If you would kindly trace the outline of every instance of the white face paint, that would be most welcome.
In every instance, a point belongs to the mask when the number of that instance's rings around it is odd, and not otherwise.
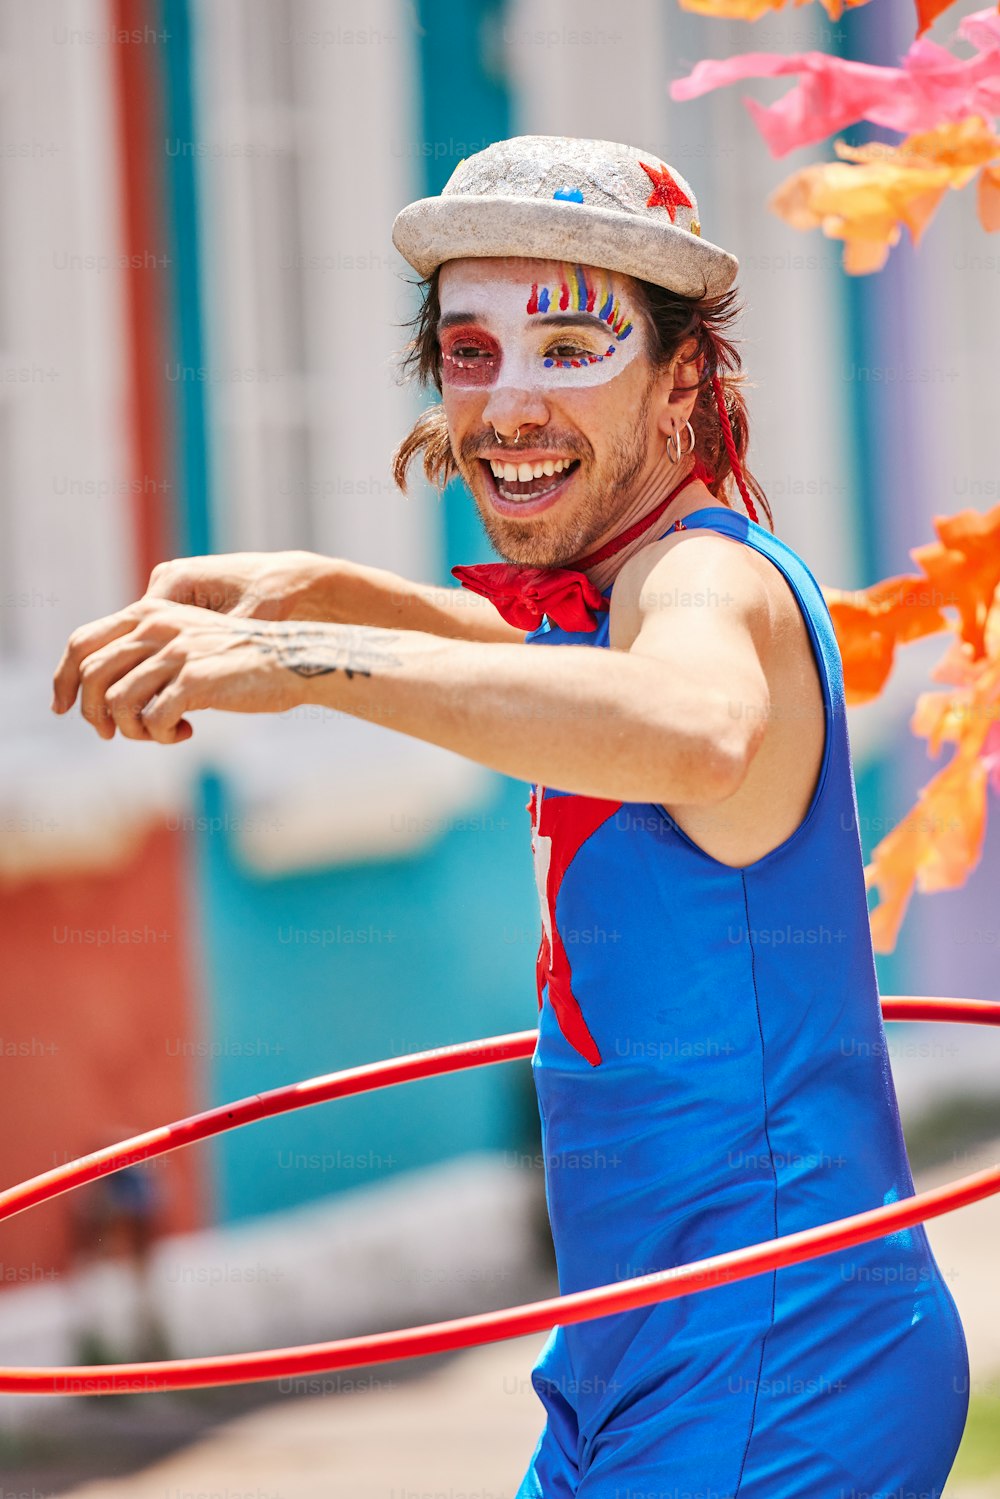
[[[554,281],[534,283],[499,276],[486,278],[467,266],[451,265],[441,284],[441,314],[438,331],[443,383],[458,389],[529,388],[582,389],[602,384],[615,377],[644,347],[644,330],[617,278],[610,273],[568,264],[553,267]]]

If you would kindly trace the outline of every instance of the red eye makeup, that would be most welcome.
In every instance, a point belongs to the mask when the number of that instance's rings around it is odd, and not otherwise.
[[[501,353],[498,341],[480,328],[472,326],[466,328],[450,328],[441,336],[442,380],[450,385],[467,388],[489,386],[496,380],[501,364]]]
[[[442,386],[454,391],[487,393],[502,386],[543,391],[583,390],[613,380],[644,348],[641,330],[637,332],[627,305],[610,273],[593,285],[582,280],[582,268],[567,267],[566,278],[557,288],[526,286],[514,278],[490,278],[453,268],[443,286],[438,337]],[[581,273],[569,279],[571,269]]]

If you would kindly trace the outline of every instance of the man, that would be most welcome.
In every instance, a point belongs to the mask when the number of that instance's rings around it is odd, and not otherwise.
[[[496,144],[460,165],[443,193],[402,210],[393,240],[426,282],[412,359],[443,395],[399,448],[397,478],[419,452],[431,477],[463,476],[502,563],[455,569],[468,591],[427,589],[387,573],[302,554],[191,559],[158,567],[142,601],[74,633],[55,677],[55,709],[66,712],[77,695],[98,732],[175,743],[192,733],[187,715],[205,706],[254,713],[319,702],[444,746],[532,785],[529,809],[543,932],[538,960],[539,1039],[533,1060],[545,1151],[547,1198],[563,1292],[649,1273],[878,1206],[913,1192],[886,1053],[870,937],[839,653],[821,590],[801,558],[759,523],[742,461],[749,430],[725,330],[734,313],[735,257],[702,237],[693,189],[655,154],[604,142],[530,136]],[[812,1262],[631,1312],[553,1330],[532,1373],[548,1419],[518,1494],[554,1498],[848,1499],[881,1492],[939,1495],[965,1425],[968,1364],[960,1321],[921,1227]],[[732,506],[733,480],[751,519]]]

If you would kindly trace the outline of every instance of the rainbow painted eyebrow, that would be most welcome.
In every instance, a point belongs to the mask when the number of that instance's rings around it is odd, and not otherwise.
[[[589,282],[581,266],[563,263],[564,276],[561,282],[554,288],[533,283],[526,310],[529,315],[553,312],[579,311],[593,314],[609,327],[617,341],[623,341],[633,330],[633,323],[615,297],[612,289],[606,285],[599,288]]]

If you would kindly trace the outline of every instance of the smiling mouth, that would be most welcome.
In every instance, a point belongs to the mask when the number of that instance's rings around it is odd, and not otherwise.
[[[529,463],[514,464],[498,460],[486,459],[480,460],[490,475],[497,493],[502,499],[515,502],[541,499],[557,490],[579,466],[580,459],[551,459]]]

